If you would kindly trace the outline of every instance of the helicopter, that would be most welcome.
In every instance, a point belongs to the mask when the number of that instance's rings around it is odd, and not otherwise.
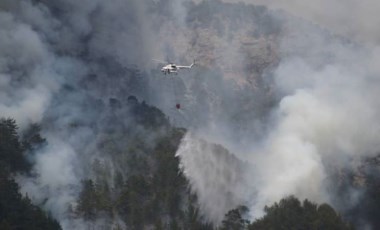
[[[165,62],[169,64],[167,64],[161,68],[161,72],[165,74],[172,74],[170,73],[178,74],[178,70],[183,69],[190,69],[194,66],[195,62],[193,60],[193,63],[187,66],[183,65],[179,65],[169,62]],[[157,59],[156,61],[158,61]]]
[[[165,64],[161,69],[161,72],[165,74],[171,74],[173,73],[177,75],[178,74],[178,70],[183,69],[191,69],[195,64],[195,60],[189,65],[188,66],[184,65],[178,65],[171,62],[165,62],[155,59],[152,60],[162,63],[166,63]],[[182,106],[181,105],[178,101],[178,99],[176,87],[174,81],[171,81],[173,90],[177,101],[175,104],[175,109],[179,111],[182,110]]]

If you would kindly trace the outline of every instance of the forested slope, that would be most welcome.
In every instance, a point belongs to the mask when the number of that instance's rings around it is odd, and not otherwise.
[[[14,178],[15,175],[21,173],[25,174],[29,173],[31,165],[26,159],[27,152],[40,141],[38,133],[35,134],[33,139],[22,141],[18,135],[16,121],[10,118],[6,119],[2,118],[0,121],[0,229],[4,230],[23,229],[37,230],[42,229],[52,230],[61,229],[60,224],[47,213],[37,206],[32,204],[29,198],[20,194],[19,187]]]

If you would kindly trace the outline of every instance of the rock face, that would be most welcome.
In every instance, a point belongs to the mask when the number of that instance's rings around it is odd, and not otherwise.
[[[253,122],[247,122],[253,118],[265,118],[269,109],[273,104],[276,98],[272,91],[273,85],[271,72],[277,65],[279,61],[279,38],[284,31],[281,18],[274,14],[265,7],[252,5],[223,3],[222,1],[212,0],[198,3],[188,2],[183,6],[186,12],[181,19],[173,19],[166,15],[160,15],[157,23],[158,33],[153,45],[159,59],[167,59],[180,64],[189,65],[194,59],[196,66],[190,71],[184,70],[179,73],[177,78],[164,78],[158,74],[149,80],[152,85],[152,92],[159,91],[160,97],[150,98],[149,103],[156,105],[172,118],[178,125],[188,127],[201,127],[208,123],[220,120],[236,126],[240,130],[244,122],[253,126]],[[180,104],[184,113],[180,115],[173,110],[176,104]]]
[[[193,58],[199,66],[210,68],[215,68],[221,71],[225,78],[234,80],[240,84],[252,82],[257,87],[259,83],[259,79],[266,68],[275,66],[278,61],[277,49],[278,43],[277,39],[281,32],[281,23],[280,19],[275,17],[266,7],[241,4],[229,4],[214,0],[211,1],[204,1],[198,4],[188,4],[186,8],[187,14],[183,23],[170,22],[162,24],[159,37],[162,43],[157,46],[162,47],[167,47],[169,55],[173,53],[174,58],[191,62]],[[170,44],[165,44],[170,36]]]

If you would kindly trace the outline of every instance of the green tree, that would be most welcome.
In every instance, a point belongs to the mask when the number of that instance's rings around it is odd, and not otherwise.
[[[319,230],[323,229],[332,230],[351,230],[354,228],[342,220],[339,214],[335,212],[333,208],[327,204],[323,204],[319,206],[306,200],[302,203],[296,198],[292,196],[280,200],[280,202],[265,208],[266,215],[249,225],[248,230],[275,230],[279,229],[312,230]]]
[[[28,197],[23,197],[19,192],[19,187],[12,177],[9,174],[6,170],[0,168],[0,229],[17,229],[40,230],[38,229],[54,230],[61,229],[57,221],[53,220],[50,216],[45,213],[39,208],[33,205]]]
[[[226,214],[224,219],[220,228],[220,230],[242,230],[246,229],[247,225],[248,225],[249,221],[244,219],[243,216],[248,212],[248,208],[245,206],[239,206],[238,208],[231,210]]]
[[[40,125],[33,123],[35,124],[31,124],[22,134],[21,138],[23,147],[27,150],[32,152],[44,145],[47,144],[46,139],[42,137],[41,137],[40,133],[41,129]]]
[[[0,167],[4,168],[8,168],[12,171],[27,171],[30,169],[30,165],[27,161],[24,156],[24,149],[19,140],[19,137],[17,133],[18,128],[14,119],[9,119],[11,118],[6,119],[2,118],[0,121]]]
[[[94,220],[96,215],[96,205],[97,199],[94,184],[92,180],[83,180],[82,183],[82,190],[79,196],[77,211],[86,219],[89,220]]]
[[[61,229],[59,223],[52,218],[38,207],[33,205],[28,197],[24,197],[20,194],[18,185],[15,181],[12,175],[16,173],[28,173],[31,167],[30,163],[26,160],[25,155],[26,146],[32,146],[31,140],[23,142],[26,144],[21,144],[19,136],[17,132],[17,126],[15,120],[9,118],[7,119],[2,118],[0,121],[0,229],[21,229],[36,230],[40,229],[53,230]],[[36,130],[35,135],[40,136]]]

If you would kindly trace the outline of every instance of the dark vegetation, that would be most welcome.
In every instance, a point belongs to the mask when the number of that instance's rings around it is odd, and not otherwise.
[[[98,218],[106,216],[111,219],[120,218],[130,229],[142,229],[148,225],[157,229],[212,229],[212,225],[203,222],[196,204],[196,196],[190,193],[187,181],[179,167],[179,160],[175,155],[176,151],[185,132],[183,128],[175,128],[170,125],[165,115],[159,109],[149,106],[144,102],[140,102],[133,96],[129,96],[126,104],[120,103],[115,100],[110,101],[110,106],[121,105],[128,113],[131,119],[128,123],[122,124],[116,129],[101,138],[100,150],[107,151],[108,156],[100,156],[92,163],[92,169],[97,175],[93,178],[88,178],[82,181],[82,188],[75,213],[78,217],[82,217],[88,221],[94,221]],[[110,156],[117,169],[113,176],[107,176],[113,169],[107,168],[106,162]],[[118,121],[118,112],[114,111],[114,119],[105,119],[111,123]],[[112,137],[117,137],[119,142],[129,145],[119,145],[112,141]],[[132,128],[141,130],[139,132],[127,131]]]
[[[356,200],[355,205],[348,207],[343,207],[346,211],[344,214],[347,219],[360,229],[370,226],[374,229],[380,229],[380,219],[378,218],[380,214],[380,179],[379,175],[380,163],[380,156],[377,157],[365,159],[360,166],[355,171],[347,169],[341,171],[338,185],[335,188],[335,193],[338,194],[336,199],[342,204],[349,203],[349,201]],[[353,197],[352,189],[355,195],[358,197]]]
[[[228,212],[225,217],[219,230],[242,230],[246,229],[251,230],[299,230],[350,230],[355,228],[344,222],[341,216],[335,212],[333,208],[327,204],[318,205],[307,200],[304,200],[302,204],[297,198],[291,196],[281,200],[279,203],[276,203],[269,207],[265,207],[265,215],[261,218],[251,223],[244,219],[248,211],[247,207],[242,206]]]
[[[94,221],[98,218],[106,216],[111,219],[120,218],[131,229],[143,229],[148,226],[154,229],[210,229],[231,230],[250,229],[254,230],[261,229],[340,229],[344,230],[353,228],[346,224],[333,208],[326,204],[318,205],[306,200],[302,203],[294,197],[289,197],[265,209],[266,215],[262,218],[251,223],[247,219],[248,207],[241,206],[226,213],[225,217],[220,226],[215,226],[202,219],[198,208],[196,195],[190,193],[187,181],[179,167],[179,159],[174,155],[186,130],[172,127],[161,112],[155,108],[139,102],[131,96],[128,100],[128,106],[133,118],[131,122],[135,125],[144,127],[145,131],[151,135],[160,133],[153,140],[153,145],[135,133],[131,133],[123,137],[133,140],[130,144],[129,148],[123,149],[116,146],[110,147],[114,142],[103,142],[103,149],[111,149],[116,152],[121,151],[120,154],[108,153],[112,155],[129,155],[127,166],[123,169],[119,169],[113,178],[111,183],[102,176],[88,179],[82,181],[82,187],[76,211],[76,215],[90,221]],[[101,174],[106,174],[105,170],[98,170],[105,167],[100,158],[93,166],[93,170]]]
[[[82,180],[82,188],[74,214],[78,218],[82,218],[88,221],[95,221],[99,218],[121,219],[129,229],[142,229],[149,226],[155,229],[204,229],[237,230],[246,229],[250,230],[287,229],[325,229],[344,230],[352,229],[332,207],[327,204],[318,205],[307,200],[301,202],[292,196],[284,199],[265,209],[265,216],[251,223],[247,220],[248,208],[241,206],[227,212],[220,226],[215,226],[203,220],[197,205],[197,197],[189,191],[187,181],[179,167],[179,159],[174,155],[186,130],[171,126],[162,112],[155,108],[139,102],[134,97],[130,97],[127,104],[129,113],[133,116],[132,124],[144,127],[145,131],[151,134],[160,134],[149,140],[153,140],[154,145],[147,143],[142,135],[132,132],[124,137],[133,141],[129,143],[133,146],[120,153],[108,153],[115,156],[129,155],[127,168],[118,170],[112,178],[112,183],[103,175],[108,173],[101,159],[96,159],[92,166],[96,176]],[[33,205],[28,197],[23,197],[19,192],[19,187],[13,178],[16,173],[28,174],[32,164],[26,160],[26,153],[30,153],[48,143],[39,135],[39,129],[38,125],[32,125],[20,138],[17,132],[17,127],[15,121],[11,119],[0,119],[0,229],[60,229],[59,224],[39,208]],[[367,213],[369,219],[378,212],[378,180],[368,177],[371,185],[368,189],[368,197],[359,208],[368,208],[373,214]],[[115,144],[105,137],[101,148],[117,152],[122,150],[124,146],[108,147]],[[108,104],[112,107],[120,107],[118,100],[113,100]]]
[[[82,181],[82,188],[73,212],[75,218],[82,218],[90,222],[105,217],[112,220],[122,220],[129,229],[142,229],[147,226],[156,229],[206,230],[210,229],[231,230],[247,229],[251,230],[292,229],[298,230],[309,229],[353,229],[327,204],[317,205],[306,200],[302,202],[293,197],[288,197],[265,209],[265,216],[251,223],[247,219],[248,207],[241,206],[227,212],[220,226],[215,226],[202,219],[197,203],[197,197],[189,191],[188,182],[179,168],[179,161],[175,153],[186,130],[172,127],[164,114],[156,108],[139,101],[132,96],[120,102],[126,92],[135,92],[146,91],[144,77],[137,78],[133,69],[125,69],[112,62],[110,58],[105,59],[101,66],[108,66],[108,76],[104,79],[92,73],[80,81],[64,87],[53,103],[57,105],[63,104],[82,109],[67,129],[70,134],[82,126],[92,128],[96,134],[103,136],[97,139],[96,148],[99,152],[91,164],[92,175]],[[39,126],[33,125],[19,138],[15,121],[3,118],[0,122],[0,229],[60,229],[59,224],[39,208],[33,205],[28,197],[20,195],[19,188],[13,177],[18,173],[29,174],[33,162],[27,161],[27,154],[48,143],[38,134]],[[210,0],[195,4],[189,2],[186,23],[191,27],[215,28],[219,36],[230,36],[248,21],[258,25],[247,32],[247,36],[256,37],[276,35],[281,32],[281,23],[279,19],[273,18],[265,7],[252,5],[223,3],[219,0]],[[351,209],[347,215],[353,223],[358,215],[376,229],[380,229],[379,217],[380,211],[380,178],[372,177],[373,173],[367,172],[367,186],[363,193],[363,198],[357,207]],[[110,88],[115,89],[116,84],[120,89],[112,93],[116,98],[109,99],[107,109],[102,100],[88,96],[92,90],[96,96],[105,82],[113,82]],[[44,126],[52,126],[49,120],[60,119],[59,111],[53,106],[44,119]],[[53,15],[64,15],[63,11],[50,5]],[[123,84],[132,87],[125,89],[120,87],[121,79],[128,79]],[[229,18],[229,28],[221,19],[225,16]],[[254,97],[247,96],[247,104]],[[341,190],[351,185],[350,180]],[[36,0],[34,2],[48,2],[44,0]],[[239,117],[248,114],[240,112]],[[107,165],[110,160],[114,167]],[[93,117],[83,116],[90,113]],[[253,117],[249,113],[246,119]],[[165,10],[171,9],[162,5]],[[377,168],[378,163],[371,168]],[[83,51],[83,56],[88,55]]]
[[[0,230],[9,230],[18,229],[37,230],[44,229],[48,230],[61,229],[61,228],[57,221],[52,218],[38,207],[32,204],[30,199],[26,196],[22,196],[19,191],[19,186],[15,181],[13,175],[17,173],[28,173],[31,166],[25,157],[27,151],[42,143],[43,139],[36,133],[33,131],[38,131],[38,126],[32,126],[32,127],[24,141],[21,141],[17,133],[17,126],[15,120],[11,119],[1,119],[0,122]]]
[[[282,229],[317,230],[321,229],[328,230],[349,230],[354,228],[343,221],[342,217],[334,211],[332,207],[327,204],[318,205],[307,200],[302,203],[294,197],[288,197],[273,205],[265,208],[266,215],[253,223],[247,228],[250,230],[261,230]]]

